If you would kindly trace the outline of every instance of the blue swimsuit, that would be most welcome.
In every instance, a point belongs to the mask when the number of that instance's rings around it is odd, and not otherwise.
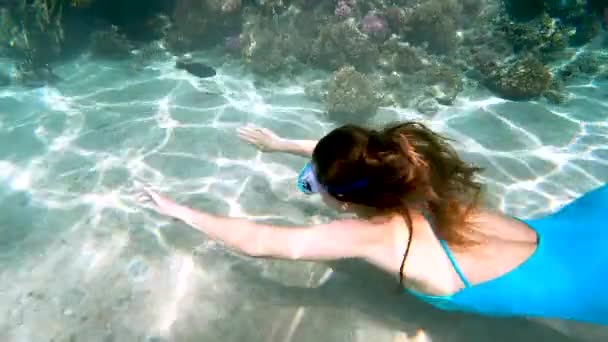
[[[473,285],[469,283],[456,262],[445,241],[440,241],[465,287],[454,294],[445,296],[431,296],[407,289],[407,291],[424,301],[444,310],[464,311],[493,316],[521,316],[566,319],[602,324],[608,324],[608,292],[604,292],[608,283],[608,211],[608,184],[585,194],[556,212],[542,218],[522,221],[537,232],[538,244],[534,253],[523,263],[507,273],[497,278]]]

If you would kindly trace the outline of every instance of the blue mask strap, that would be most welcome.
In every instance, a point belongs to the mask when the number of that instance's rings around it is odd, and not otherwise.
[[[340,186],[328,186],[326,187],[329,193],[334,194],[342,194],[368,186],[369,182],[365,179],[363,179],[348,185]]]

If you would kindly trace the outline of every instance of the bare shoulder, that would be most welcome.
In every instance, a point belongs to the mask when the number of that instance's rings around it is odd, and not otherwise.
[[[523,221],[496,211],[487,210],[479,210],[471,219],[472,224],[483,234],[494,240],[502,240],[512,242],[535,242],[537,238],[536,232],[525,223]]]
[[[398,274],[403,257],[411,237],[407,226],[403,217],[398,215],[388,217],[382,217],[371,220],[355,220],[350,223],[357,230],[359,230],[366,240],[366,247],[361,256],[363,259],[381,269],[392,274]]]

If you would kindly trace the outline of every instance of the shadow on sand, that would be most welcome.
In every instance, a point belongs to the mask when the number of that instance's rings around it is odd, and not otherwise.
[[[319,307],[353,310],[393,330],[406,332],[408,336],[413,335],[419,329],[425,330],[431,337],[433,341],[466,342],[484,342],[541,341],[564,342],[598,340],[573,336],[572,332],[566,335],[566,329],[553,328],[548,324],[536,320],[508,318],[489,318],[476,315],[441,311],[404,292],[399,292],[395,280],[386,274],[361,261],[355,260],[346,260],[327,264],[334,270],[328,280],[321,285],[313,288],[284,285],[278,281],[266,278],[248,267],[239,267],[239,278],[243,277],[244,284],[248,284],[246,292],[249,298],[259,300],[268,304],[279,306],[312,308]]]

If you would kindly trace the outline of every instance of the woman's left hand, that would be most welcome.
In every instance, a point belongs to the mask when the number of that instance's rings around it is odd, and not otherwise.
[[[162,215],[176,217],[180,206],[177,202],[154,191],[147,187],[143,187],[142,191],[138,194],[137,198],[138,202],[144,204],[148,204],[153,210]]]

